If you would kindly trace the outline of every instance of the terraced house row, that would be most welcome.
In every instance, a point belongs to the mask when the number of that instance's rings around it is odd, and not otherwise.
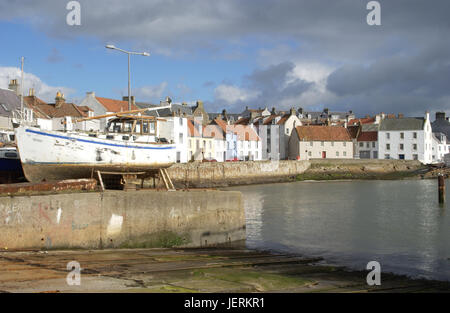
[[[143,114],[152,115],[164,120],[159,135],[161,142],[171,142],[176,144],[176,161],[182,163],[197,161],[215,161],[219,162],[236,161],[334,159],[384,159],[417,160],[427,164],[443,162],[447,156],[449,160],[450,144],[448,140],[450,133],[450,123],[444,112],[437,112],[432,123],[428,112],[419,117],[406,117],[401,114],[381,114],[357,118],[353,112],[335,112],[326,108],[322,111],[307,111],[302,108],[292,108],[286,111],[266,108],[253,109],[248,107],[241,113],[228,113],[225,109],[220,113],[207,112],[202,102],[198,100],[193,106],[186,103],[174,103],[169,97],[157,104],[138,102],[131,96],[132,110],[149,109]],[[95,132],[105,128],[108,123],[108,116],[102,119],[90,120],[86,118],[128,111],[128,97],[119,100],[96,96],[95,92],[87,92],[85,98],[78,104],[67,102],[63,94],[58,92],[53,103],[48,103],[37,97],[32,88],[27,95],[23,97],[25,119],[31,125],[35,125],[44,129],[63,130],[67,128]],[[12,80],[8,89],[0,89],[0,127],[3,134],[9,134],[12,129],[11,121],[20,108],[20,89],[17,80]]]

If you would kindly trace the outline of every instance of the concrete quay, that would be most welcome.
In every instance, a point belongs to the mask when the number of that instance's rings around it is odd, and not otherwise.
[[[231,245],[246,239],[244,206],[241,192],[206,190],[174,191],[141,190],[128,192],[118,191],[76,193],[65,193],[25,196],[0,197],[0,251],[7,251],[13,249],[79,249],[179,247],[207,247],[219,245]]]
[[[443,282],[420,280],[412,280],[405,277],[382,273],[380,286],[368,286],[366,282],[367,272],[351,272],[331,266],[317,265],[318,259],[309,259],[288,255],[280,255],[238,248],[210,249],[121,249],[109,250],[0,252],[0,292],[39,293],[78,293],[82,292],[109,293],[185,293],[272,292],[295,293],[349,293],[382,292],[396,293],[417,292],[450,292],[450,282]],[[77,261],[81,267],[80,276],[80,285],[68,285],[67,276],[73,279],[66,265],[72,261]]]

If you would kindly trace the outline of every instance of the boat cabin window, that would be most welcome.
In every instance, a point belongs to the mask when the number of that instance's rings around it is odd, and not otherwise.
[[[16,153],[12,152],[6,152],[5,155],[6,158],[16,158],[18,157]]]
[[[115,119],[109,123],[108,128],[107,126],[108,131],[111,131],[115,133],[129,133],[145,135],[144,134],[152,135],[156,135],[156,121],[152,120],[142,119]]]

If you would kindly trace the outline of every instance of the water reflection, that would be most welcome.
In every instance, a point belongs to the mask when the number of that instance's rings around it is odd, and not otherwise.
[[[304,182],[281,184],[249,186],[231,189],[242,191],[245,199],[247,226],[247,245],[251,248],[268,249],[284,252],[291,252],[314,256],[322,256],[332,264],[346,265],[353,268],[364,269],[369,261],[375,260],[380,262],[383,270],[420,277],[450,280],[450,221],[447,204],[444,208],[439,208],[437,196],[437,182],[432,180],[409,181],[366,181],[344,182]]]

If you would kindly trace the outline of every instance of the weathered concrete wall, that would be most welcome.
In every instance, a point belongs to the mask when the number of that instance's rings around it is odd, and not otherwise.
[[[314,159],[305,161],[266,161],[248,162],[202,163],[198,162],[174,165],[167,170],[177,188],[199,188],[222,187],[240,185],[272,183],[293,181],[297,179],[306,180],[349,179],[394,179],[406,177],[419,177],[419,173],[425,173],[427,168],[418,161],[391,160],[341,159]]]
[[[29,248],[50,249],[83,248],[92,249],[118,247],[168,247],[177,246],[198,247],[207,245],[228,244],[245,239],[245,219],[242,196],[240,192],[204,191],[175,192],[145,191],[128,192],[116,191],[110,191],[103,193],[63,194],[25,197],[0,197],[0,249],[25,249]]]
[[[348,160],[335,160],[323,159],[321,160],[310,160],[310,166],[308,170],[298,176],[298,180],[311,180],[356,179],[391,179],[414,178],[418,178],[429,169],[418,161],[392,160],[372,160],[368,159]]]
[[[177,188],[184,188],[223,187],[235,185],[242,185],[262,183],[269,183],[282,182],[294,180],[297,175],[302,173],[310,167],[309,161],[251,161],[249,162],[231,162],[219,163],[215,162],[201,163],[197,162],[185,164],[176,164],[169,168],[168,172],[172,180]]]

